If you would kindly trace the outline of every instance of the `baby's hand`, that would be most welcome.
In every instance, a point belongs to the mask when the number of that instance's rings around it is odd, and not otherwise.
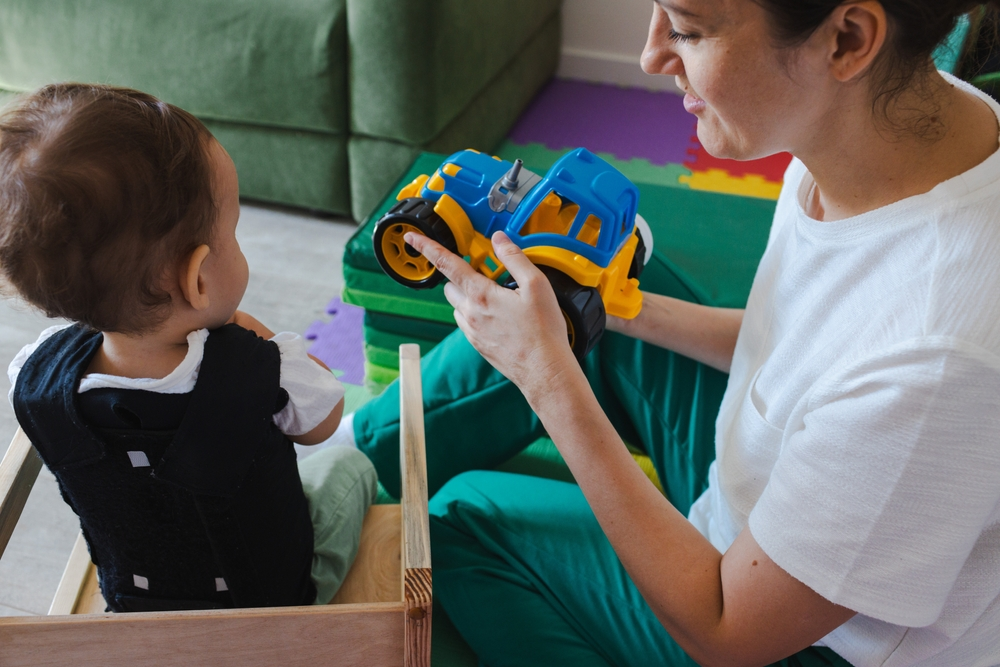
[[[265,326],[252,316],[242,311],[236,310],[228,323],[235,324],[255,333],[260,337],[267,339],[273,338],[275,334]]]

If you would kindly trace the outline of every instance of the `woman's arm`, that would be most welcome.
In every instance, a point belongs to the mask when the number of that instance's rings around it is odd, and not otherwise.
[[[641,593],[667,631],[700,665],[768,665],[809,646],[852,617],[854,612],[829,602],[777,566],[758,545],[749,530],[745,528],[727,552],[721,555],[664,497],[642,473],[599,406],[579,366],[572,357],[562,367],[557,393],[543,377],[524,386],[526,397],[567,462],[612,546]]]
[[[692,303],[666,296],[643,292],[643,307],[638,316],[630,321],[610,316],[606,320],[609,329],[676,352],[728,373],[743,316],[743,310],[712,307]]]
[[[622,563],[658,618],[678,643],[698,662],[708,665],[765,665],[809,646],[855,614],[826,600],[773,564],[746,529],[723,556],[656,489],[636,465],[600,407],[567,342],[564,322],[548,281],[503,234],[494,235],[495,252],[520,285],[516,291],[505,290],[472,270],[466,263],[427,238],[410,233],[406,240],[451,279],[444,291],[455,309],[455,320],[482,355],[520,388],[559,448]],[[637,327],[647,327],[657,320],[656,316]]]

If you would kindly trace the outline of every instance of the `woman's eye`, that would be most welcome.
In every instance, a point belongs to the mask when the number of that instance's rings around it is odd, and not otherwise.
[[[693,40],[697,38],[697,35],[679,33],[671,28],[668,34],[669,39],[675,42],[688,42]]]

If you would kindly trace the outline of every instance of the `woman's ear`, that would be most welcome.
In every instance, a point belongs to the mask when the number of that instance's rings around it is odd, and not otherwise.
[[[844,83],[855,79],[867,71],[885,46],[888,27],[888,20],[884,7],[876,0],[862,0],[864,1],[840,5],[831,15],[828,21],[833,34],[829,59],[832,74],[836,80]]]
[[[185,299],[193,309],[200,311],[209,307],[209,299],[203,275],[204,263],[210,253],[209,245],[202,244],[193,251],[186,262],[182,262],[180,269],[180,289]]]

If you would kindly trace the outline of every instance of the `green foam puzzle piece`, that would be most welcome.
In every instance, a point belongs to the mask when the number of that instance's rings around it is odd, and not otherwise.
[[[409,317],[426,319],[441,322],[454,322],[453,315],[453,309],[448,305],[436,304],[382,293],[377,291],[354,289],[348,285],[342,292],[342,300],[346,303],[359,306],[369,310],[391,313]]]
[[[691,176],[691,170],[679,164],[654,165],[645,159],[620,160],[610,153],[597,153],[597,155],[613,166],[634,183],[640,183],[685,189],[689,189],[688,185],[680,181],[680,176]],[[507,140],[498,148],[497,156],[512,162],[516,159],[521,159],[528,169],[541,173],[546,172],[560,158],[567,152],[563,150],[552,150],[539,143],[519,144]]]
[[[456,328],[454,323],[443,323],[420,319],[405,317],[372,311],[366,311],[364,319],[364,326],[373,330],[401,335],[412,336],[420,340],[439,341],[452,333]]]

